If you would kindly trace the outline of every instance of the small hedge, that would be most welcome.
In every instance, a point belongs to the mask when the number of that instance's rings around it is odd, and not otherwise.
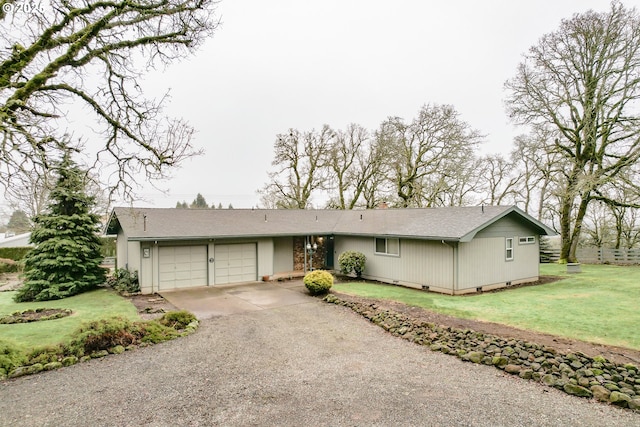
[[[121,294],[130,293],[128,294],[139,292],[140,288],[137,271],[131,272],[128,270],[123,268],[119,268],[112,275],[107,278],[107,285],[111,287],[119,293]]]
[[[179,330],[184,329],[191,323],[197,320],[195,315],[185,310],[181,310],[179,311],[175,311],[169,312],[163,315],[158,321],[163,325],[175,329]]]
[[[146,345],[159,343],[192,333],[198,326],[198,322],[194,315],[186,311],[168,312],[158,320],[132,321],[119,317],[115,317],[88,322],[84,324],[73,333],[73,338],[68,343],[55,346],[42,347],[33,349],[27,353],[14,344],[0,340],[0,379],[22,376],[73,364],[82,361],[105,356],[109,354],[118,354],[139,345]]]
[[[329,272],[322,270],[317,270],[310,272],[305,275],[303,281],[306,287],[312,295],[318,295],[327,293],[333,284],[333,276]]]
[[[27,362],[27,356],[14,344],[4,340],[0,340],[0,378],[5,377],[9,372],[18,367],[21,366]]]
[[[17,262],[11,259],[5,258],[0,258],[0,273],[15,273],[20,271],[20,264]]]
[[[341,253],[338,259],[340,270],[342,274],[347,274],[355,273],[356,277],[360,278],[365,268],[366,261],[366,257],[363,253],[354,251],[346,251]]]
[[[18,261],[22,260],[27,253],[33,248],[31,247],[5,247],[0,249],[0,258],[10,259],[14,261]]]

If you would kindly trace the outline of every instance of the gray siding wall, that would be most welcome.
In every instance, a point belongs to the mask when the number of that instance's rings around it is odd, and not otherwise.
[[[127,268],[127,264],[128,260],[127,252],[128,246],[126,236],[121,228],[118,231],[116,242],[116,268]]]
[[[471,242],[459,244],[458,290],[474,289],[478,287],[496,285],[537,279],[539,275],[539,236],[530,228],[513,217],[505,217],[476,234],[475,238]],[[513,260],[506,261],[506,241],[508,237],[513,238]],[[535,244],[519,244],[519,237],[535,236]]]
[[[140,242],[139,253],[140,251],[140,267],[138,271],[139,282],[142,293],[151,293],[158,290],[157,285],[157,267],[154,271],[154,260],[158,260],[158,247],[150,242]],[[142,253],[143,249],[149,249],[151,255],[147,258],[143,258]]]
[[[411,287],[420,288],[424,286],[439,288],[445,291],[452,291],[454,280],[454,264],[453,247],[440,242],[400,239],[400,256],[393,256],[374,254],[374,237],[357,237],[335,236],[335,255],[337,264],[337,257],[343,252],[350,250],[361,252],[367,257],[367,261],[364,273],[364,277],[389,283],[396,283]]]
[[[262,238],[256,240],[257,246],[257,280],[259,280],[264,276],[271,276],[274,272],[274,243],[272,238]]]
[[[533,235],[533,231],[515,217],[507,216],[497,221],[476,234],[475,238],[496,237],[505,237],[522,236]]]
[[[279,237],[273,239],[274,252],[273,269],[274,274],[289,272],[294,271],[293,248],[293,237]]]
[[[140,242],[136,241],[128,241],[127,244],[127,260],[126,262],[128,270],[132,272],[136,271],[140,272],[141,252],[140,246]]]

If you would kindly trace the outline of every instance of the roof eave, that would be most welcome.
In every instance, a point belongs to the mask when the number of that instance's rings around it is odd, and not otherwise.
[[[433,236],[413,235],[393,234],[371,233],[358,233],[340,232],[336,232],[333,234],[337,236],[360,237],[377,237],[392,238],[409,239],[418,240],[441,241],[445,241],[452,242],[459,241],[460,238],[456,236]]]
[[[205,240],[228,239],[252,239],[259,238],[282,237],[301,237],[308,236],[310,233],[299,234],[301,233],[270,233],[268,234],[243,234],[215,235],[185,236],[128,236],[128,241],[190,241]],[[334,234],[330,232],[328,233],[312,233],[319,235],[330,235]]]
[[[538,229],[540,235],[556,235],[557,233],[553,230],[529,215],[514,205],[499,214],[494,216],[489,220],[467,233],[460,238],[460,242],[470,242],[478,232],[482,230],[510,214],[515,212],[517,214],[532,225],[533,227]]]

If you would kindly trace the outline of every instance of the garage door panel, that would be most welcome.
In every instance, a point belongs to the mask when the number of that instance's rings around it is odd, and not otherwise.
[[[161,247],[159,250],[159,286],[160,290],[165,290],[207,285],[207,246],[177,246],[175,247]]]
[[[257,277],[256,243],[241,244],[215,245],[215,284],[235,283],[251,281],[255,281]]]

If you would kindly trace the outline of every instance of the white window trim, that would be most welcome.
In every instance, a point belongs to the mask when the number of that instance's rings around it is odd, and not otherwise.
[[[525,236],[523,237],[519,237],[519,243],[520,245],[524,245],[535,244],[536,242],[536,240],[535,236]]]
[[[400,239],[398,238],[375,237],[374,237],[374,254],[377,255],[396,257],[400,257]],[[388,253],[388,241],[391,240],[397,240],[398,254]],[[377,244],[376,244],[378,239],[383,239],[385,242],[385,252],[378,252],[377,249]]]
[[[510,261],[514,260],[514,249],[513,240],[515,239],[508,237],[510,238],[505,238],[505,259],[506,261]]]

